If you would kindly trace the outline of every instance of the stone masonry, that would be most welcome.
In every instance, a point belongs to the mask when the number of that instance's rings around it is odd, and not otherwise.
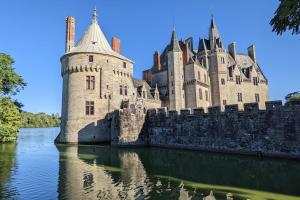
[[[138,112],[134,113],[127,109],[119,111],[115,117],[119,123],[115,124],[115,134],[112,138],[112,144],[122,146],[127,145],[137,145],[156,146],[220,152],[255,155],[259,154],[265,156],[275,157],[294,158],[300,159],[300,105],[294,105],[288,108],[282,106],[282,101],[274,101],[270,102],[266,102],[266,110],[259,110],[257,103],[244,104],[244,111],[239,111],[237,105],[227,105],[224,112],[220,112],[220,107],[210,107],[207,114],[202,108],[181,110],[179,114],[177,111],[166,111],[166,108],[152,109],[148,110],[147,115]]]

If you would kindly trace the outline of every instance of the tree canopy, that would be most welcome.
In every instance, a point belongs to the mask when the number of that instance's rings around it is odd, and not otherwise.
[[[277,33],[278,35],[282,35],[282,33],[288,30],[292,30],[292,34],[299,34],[300,32],[300,0],[280,0],[280,4],[275,13],[275,16],[271,19],[270,24],[273,28],[273,30],[272,31]]]
[[[16,73],[15,70],[12,65],[14,64],[14,60],[8,55],[0,52],[0,95],[15,95],[22,89],[26,86],[26,84],[21,76]]]
[[[11,96],[15,95],[22,89],[26,86],[26,84],[21,76],[16,73],[13,67],[14,61],[11,56],[0,52],[0,142],[8,142],[15,141],[17,136],[18,130],[21,124],[21,120],[20,109],[22,105],[21,103],[12,99]]]
[[[35,114],[28,112],[21,112],[21,127],[24,128],[35,128],[54,127],[58,127],[60,124],[60,118],[58,114],[53,115],[55,114],[50,115],[43,113],[39,113]]]

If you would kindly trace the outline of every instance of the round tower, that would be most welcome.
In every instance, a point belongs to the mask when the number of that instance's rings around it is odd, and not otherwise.
[[[104,120],[107,114],[115,110],[120,108],[121,102],[124,100],[134,101],[134,88],[132,80],[133,62],[120,54],[120,47],[113,50],[107,41],[97,21],[96,8],[93,13],[92,22],[78,43],[74,46],[75,28],[75,21],[74,17],[68,17],[66,21],[66,52],[60,59],[62,67],[61,72],[63,80],[63,85],[61,119],[61,131],[55,141],[59,143],[97,143],[110,141],[110,125],[108,120]],[[115,39],[113,43],[118,42],[120,41]]]

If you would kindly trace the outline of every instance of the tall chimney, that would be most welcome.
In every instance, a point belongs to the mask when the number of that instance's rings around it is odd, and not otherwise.
[[[181,45],[180,45],[182,50],[183,58],[183,65],[186,65],[189,61],[190,60],[189,51],[187,44],[181,43]]]
[[[116,53],[120,53],[121,47],[121,43],[120,39],[119,39],[115,37],[113,37],[112,40],[112,47],[113,51],[118,52]]]
[[[232,43],[228,46],[228,47],[230,55],[235,59],[233,60],[236,60],[237,52],[236,47],[236,43],[234,42]]]
[[[157,50],[154,54],[154,65],[159,72],[161,70],[161,66],[160,55],[158,51]]]
[[[255,45],[250,45],[252,46],[248,47],[248,54],[250,58],[254,61],[255,64],[257,60],[256,59],[256,50]]]
[[[74,44],[75,36],[75,18],[72,16],[68,16],[66,19],[66,40],[65,49],[65,53],[68,53],[71,49],[72,48],[74,47],[75,43]]]

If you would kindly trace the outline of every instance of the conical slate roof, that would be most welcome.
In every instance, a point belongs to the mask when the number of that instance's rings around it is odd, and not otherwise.
[[[170,47],[169,51],[181,51],[179,44],[177,39],[175,30],[173,30],[172,35],[171,41],[170,43]]]
[[[74,48],[72,48],[68,54],[73,53],[99,53],[116,57],[132,62],[132,61],[116,52],[112,50],[112,49],[108,42],[99,25],[97,21],[97,19],[96,10],[94,10],[92,23],[90,25],[87,30]]]
[[[210,28],[211,37],[212,35],[216,38],[220,38],[220,34],[216,24],[214,16],[212,16]]]

